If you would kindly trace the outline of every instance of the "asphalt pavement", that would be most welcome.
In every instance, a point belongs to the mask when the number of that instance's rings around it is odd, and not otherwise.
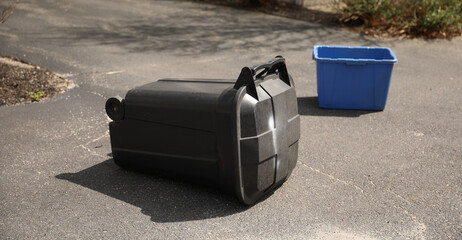
[[[326,26],[224,7],[183,1],[116,0],[112,1],[25,0],[20,2],[13,16],[0,27],[0,56],[11,56],[45,67],[74,81],[79,86],[61,95],[38,103],[0,107],[0,239],[462,239],[462,39],[434,40],[379,39],[348,31],[339,27]],[[301,134],[298,163],[290,179],[270,196],[252,207],[241,206],[236,199],[209,188],[119,169],[112,161],[107,119],[103,106],[108,97],[116,95],[124,96],[128,89],[163,78],[223,78],[236,79],[242,67],[268,61],[277,55],[287,58],[288,69],[296,84],[299,112],[301,116]],[[383,46],[392,48],[399,60],[394,69],[386,109],[380,112],[318,109],[317,105],[316,70],[312,55],[313,45]]]

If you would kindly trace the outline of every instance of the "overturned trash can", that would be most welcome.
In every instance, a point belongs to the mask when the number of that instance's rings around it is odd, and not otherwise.
[[[163,79],[129,90],[124,99],[111,98],[106,101],[106,112],[113,121],[109,125],[113,158],[116,164],[127,169],[152,172],[162,175],[216,186],[227,192],[235,194],[243,204],[253,204],[266,193],[278,187],[289,177],[297,162],[298,154],[298,141],[300,137],[300,121],[294,83],[287,71],[284,58],[278,56],[270,62],[252,67],[244,67],[236,81],[216,79]]]

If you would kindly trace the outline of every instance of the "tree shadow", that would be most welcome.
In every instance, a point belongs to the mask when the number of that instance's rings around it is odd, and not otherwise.
[[[254,11],[282,17],[327,25],[336,26],[341,25],[338,21],[342,16],[342,14],[338,12],[329,12],[303,7],[303,0],[298,4],[296,2],[292,1],[264,0],[233,0],[229,1],[217,0],[188,0],[194,2],[205,3],[235,8],[241,10]]]
[[[106,195],[120,200],[140,208],[142,213],[151,217],[151,220],[155,222],[179,222],[220,217],[234,214],[248,209],[248,207],[242,205],[234,198],[228,195],[223,194],[216,189],[204,187],[183,182],[170,180],[154,175],[142,174],[124,170],[115,165],[111,158],[105,161],[83,170],[76,173],[65,173],[57,175],[56,178],[66,180]]]
[[[318,101],[318,97],[297,97],[298,110],[300,115],[319,116],[343,117],[358,117],[365,114],[374,113],[378,111],[355,110],[330,109],[324,109],[319,107]]]
[[[107,18],[89,15],[82,15],[80,26],[56,26],[45,35],[38,33],[39,37],[42,41],[55,42],[63,47],[87,47],[91,45],[98,45],[117,46],[130,52],[167,52],[179,55],[215,54],[223,51],[242,50],[252,50],[271,49],[277,52],[286,51],[305,51],[316,44],[334,44],[340,41],[347,42],[361,42],[361,45],[377,46],[376,42],[369,40],[362,36],[344,31],[339,31],[341,27],[336,27],[275,17],[271,17],[249,11],[241,11],[236,9],[213,5],[199,4],[188,2],[175,2],[182,16],[174,16],[170,14],[159,14],[114,18]]]

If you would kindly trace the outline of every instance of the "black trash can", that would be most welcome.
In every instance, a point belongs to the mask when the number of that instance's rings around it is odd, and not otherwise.
[[[235,194],[243,204],[253,204],[267,192],[275,189],[287,179],[296,165],[298,156],[298,142],[300,135],[300,121],[295,90],[293,81],[287,70],[284,58],[278,56],[270,62],[252,67],[244,67],[237,80],[207,79],[164,79],[132,89],[126,94],[125,99],[110,98],[106,103],[106,112],[113,121],[109,125],[112,150],[115,163],[124,168],[135,170],[152,172],[166,176],[199,182],[220,187],[223,191]]]

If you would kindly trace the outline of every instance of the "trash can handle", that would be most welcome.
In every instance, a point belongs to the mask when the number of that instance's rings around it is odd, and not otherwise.
[[[281,56],[276,56],[274,59],[266,63],[261,64],[251,67],[244,67],[241,71],[241,73],[238,78],[234,86],[234,89],[238,89],[243,86],[247,86],[247,93],[248,93],[258,100],[258,96],[255,84],[255,80],[260,79],[264,76],[268,76],[269,75],[278,73],[281,80],[290,86],[291,85],[288,73],[285,62],[285,59]],[[264,69],[262,72],[257,72],[261,70]]]
[[[277,64],[284,63],[285,63],[285,59],[280,56],[277,56],[272,60],[266,63],[261,64],[251,67],[251,68],[253,75],[255,75],[257,71],[261,70],[262,69],[268,70]]]

